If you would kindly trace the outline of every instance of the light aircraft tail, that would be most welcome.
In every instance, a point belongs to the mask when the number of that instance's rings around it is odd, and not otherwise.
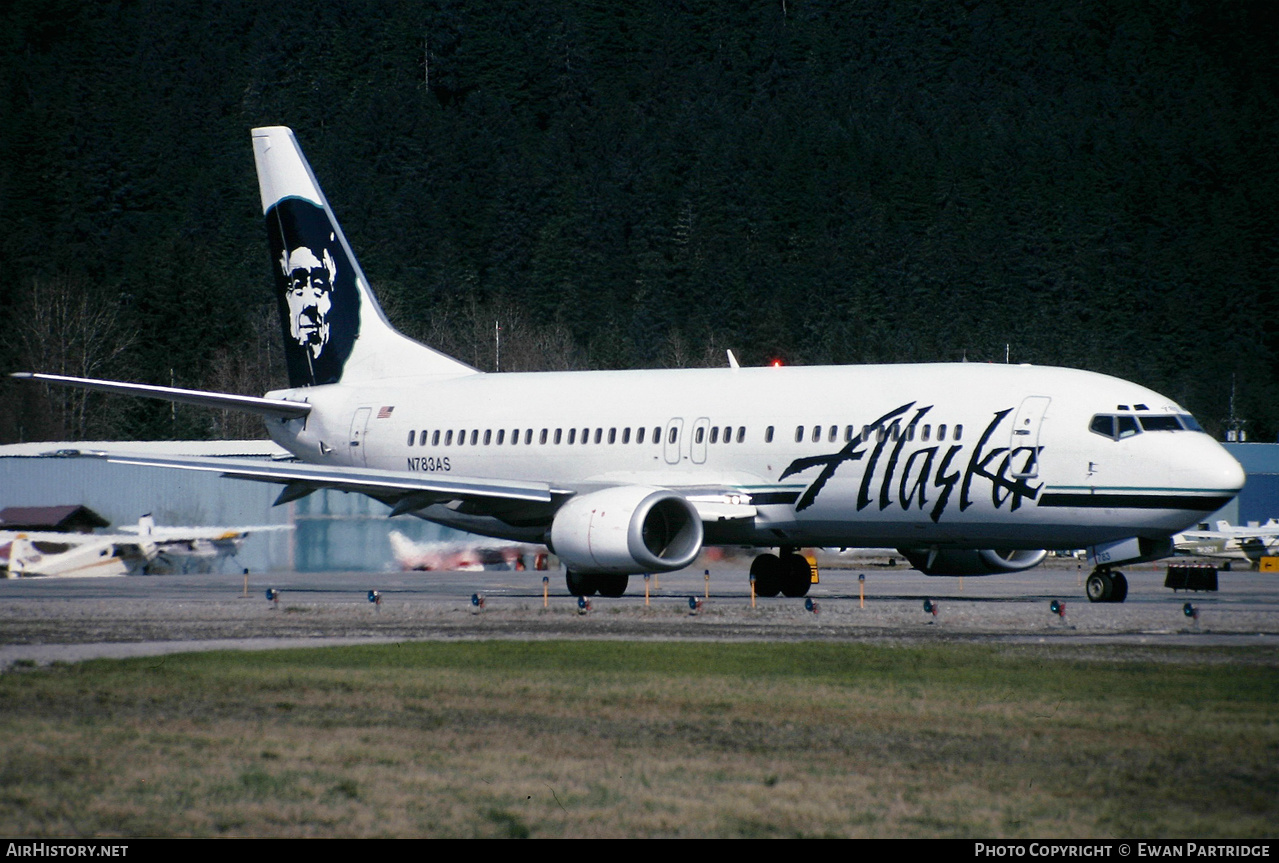
[[[453,375],[478,373],[472,367],[414,341],[395,330],[384,315],[291,130],[285,127],[265,127],[252,130],[254,152],[281,317],[290,386],[295,387],[416,375]]]

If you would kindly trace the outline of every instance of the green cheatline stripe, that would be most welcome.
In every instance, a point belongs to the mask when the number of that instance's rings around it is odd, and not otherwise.
[[[1238,490],[1230,489],[1208,489],[1195,487],[1098,486],[1065,485],[1061,486],[1050,486],[1045,490],[1050,493],[1069,491],[1081,492],[1118,492],[1157,493],[1164,492],[1202,494],[1236,494]]]
[[[1232,492],[1227,494],[1183,494],[1087,493],[1045,493],[1038,498],[1038,505],[1045,507],[1164,509],[1190,510],[1200,512],[1212,512],[1226,505],[1235,496]]]

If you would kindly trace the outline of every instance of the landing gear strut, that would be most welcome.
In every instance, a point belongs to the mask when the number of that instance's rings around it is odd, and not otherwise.
[[[782,547],[780,556],[768,553],[757,556],[752,563],[750,571],[755,583],[755,595],[763,597],[773,597],[781,593],[788,597],[802,597],[807,595],[811,582],[811,571],[808,561],[793,548]]]
[[[1128,586],[1125,576],[1120,572],[1116,571],[1112,572],[1109,568],[1099,567],[1092,572],[1085,583],[1085,592],[1091,603],[1106,602],[1122,603],[1126,598]]]

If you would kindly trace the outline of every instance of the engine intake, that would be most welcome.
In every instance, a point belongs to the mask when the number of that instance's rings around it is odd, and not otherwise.
[[[700,551],[703,540],[702,524],[696,509],[682,496],[669,490],[640,486],[621,486],[577,496],[565,503],[556,513],[551,527],[550,546],[570,570],[593,573],[621,573],[632,574],[678,570],[689,565]]]
[[[948,549],[944,550],[916,549],[898,549],[914,568],[929,576],[979,576],[1027,570],[1041,563],[1047,555],[1047,550]]]

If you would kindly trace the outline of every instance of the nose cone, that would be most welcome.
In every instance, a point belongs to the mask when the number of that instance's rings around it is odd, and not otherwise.
[[[1218,477],[1223,489],[1232,490],[1233,494],[1238,494],[1246,483],[1246,474],[1241,464],[1223,448],[1217,445],[1217,456],[1208,466],[1208,470]]]
[[[1204,493],[1215,493],[1224,497],[1233,498],[1245,485],[1246,475],[1240,463],[1217,442],[1206,435],[1200,435],[1194,457],[1180,465],[1181,482],[1186,486]]]

